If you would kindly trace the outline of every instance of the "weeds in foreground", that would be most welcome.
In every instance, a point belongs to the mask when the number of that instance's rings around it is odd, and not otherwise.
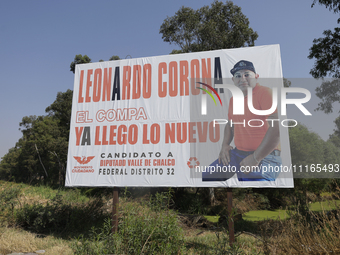
[[[333,211],[317,213],[310,212],[310,219],[303,217],[297,217],[287,222],[285,238],[284,238],[281,246],[282,250],[288,253],[309,254],[339,254],[340,250],[340,243],[339,234],[340,230],[339,211],[338,209]]]
[[[20,187],[12,187],[14,188],[6,189],[8,188],[3,188],[0,193],[0,215],[4,218],[11,224],[15,221],[14,213],[14,209],[16,205],[20,203],[19,198],[20,195],[22,191],[21,191]]]
[[[324,211],[319,213],[309,212],[309,216],[299,214],[298,211],[294,213],[294,216],[286,220],[270,220],[258,222],[258,225],[261,230],[261,234],[257,237],[263,242],[261,246],[264,254],[340,254],[340,241],[339,237],[340,227],[339,208],[338,210],[328,211],[329,212]]]
[[[94,224],[98,221],[102,220],[106,216],[102,209],[103,205],[103,202],[101,198],[94,198],[83,204],[75,204],[71,203],[61,195],[58,194],[46,204],[35,203],[30,205],[26,204],[24,205],[16,211],[16,224],[26,229],[36,233],[51,234],[51,233],[60,234],[81,232],[87,229],[89,224]]]
[[[124,209],[120,211],[119,225],[117,233],[111,233],[111,220],[106,220],[102,227],[98,229],[93,228],[89,239],[82,236],[73,244],[74,253],[77,254],[156,254],[179,254],[183,253],[183,231],[179,226],[176,213],[166,208],[171,199],[169,193],[158,193],[148,201],[148,206],[144,206],[128,201],[122,201],[124,204]]]
[[[35,247],[43,249],[48,246],[54,249],[55,253],[49,251],[49,254],[65,254],[66,250],[71,254],[232,254],[340,254],[340,243],[339,234],[340,228],[339,209],[327,212],[307,212],[309,215],[303,215],[298,207],[288,220],[269,220],[258,222],[239,221],[235,222],[237,241],[234,246],[229,247],[228,233],[224,231],[210,231],[206,229],[201,232],[206,234],[193,236],[189,238],[182,233],[184,225],[180,225],[178,215],[168,208],[173,205],[171,189],[166,193],[158,193],[147,201],[139,203],[135,202],[127,196],[121,197],[120,206],[119,230],[114,235],[111,231],[111,222],[100,198],[88,198],[77,201],[79,191],[70,191],[72,199],[62,191],[56,195],[42,201],[34,199],[35,203],[28,199],[24,193],[25,187],[15,186],[10,189],[3,189],[0,185],[0,214],[2,222],[15,222],[11,225],[21,226],[36,234],[26,232],[19,229],[20,233],[10,234],[17,228],[4,228],[0,229],[1,240],[0,247],[6,249],[2,253],[9,251],[14,247],[20,251],[34,251]],[[55,234],[69,233],[74,230],[78,233],[88,233],[72,241],[61,240],[52,244],[40,244],[39,240],[48,240],[50,233]],[[45,233],[44,238],[37,238],[38,233]],[[25,243],[23,239],[32,240]],[[99,224],[95,225],[96,220]]]
[[[35,234],[25,231],[19,228],[0,226],[0,254],[4,254],[28,252],[34,252],[38,250],[45,250],[47,255],[73,255],[73,251],[69,246],[70,242],[62,239],[51,236],[47,236],[43,238],[39,237]]]

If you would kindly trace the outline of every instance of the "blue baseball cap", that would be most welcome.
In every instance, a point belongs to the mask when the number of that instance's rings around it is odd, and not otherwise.
[[[234,76],[235,73],[240,70],[249,70],[254,72],[255,73],[256,73],[253,63],[249,61],[243,60],[242,60],[238,62],[234,65],[233,69],[230,70],[231,74]]]

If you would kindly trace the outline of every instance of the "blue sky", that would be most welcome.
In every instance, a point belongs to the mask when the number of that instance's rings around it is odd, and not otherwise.
[[[53,102],[58,92],[73,88],[74,75],[68,69],[76,54],[88,55],[94,63],[101,59],[108,60],[113,54],[125,58],[128,54],[134,58],[169,54],[176,46],[163,42],[159,29],[162,22],[168,16],[172,16],[182,5],[197,9],[212,2],[207,0],[139,1],[135,0],[119,1],[107,0],[95,1],[83,0],[63,1],[21,0],[23,1],[0,1],[0,72],[1,76],[0,111],[1,124],[0,131],[0,158],[13,146],[21,136],[18,124],[24,116],[45,114],[45,108]],[[283,70],[284,76],[288,78],[310,78],[309,72],[315,62],[307,58],[313,39],[320,37],[325,29],[333,29],[339,16],[328,11],[325,7],[318,5],[311,9],[312,0],[287,0],[283,1],[263,0],[240,0],[233,3],[242,8],[242,12],[248,17],[251,27],[260,35],[254,45],[280,44]],[[319,134],[325,140],[334,128],[333,121],[338,114],[328,115],[316,113],[324,119],[325,127],[310,127]]]

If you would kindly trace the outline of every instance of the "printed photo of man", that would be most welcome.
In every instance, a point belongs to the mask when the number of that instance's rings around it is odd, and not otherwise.
[[[222,146],[217,160],[213,162],[210,166],[220,167],[220,169],[224,166],[230,166],[229,171],[209,173],[211,172],[202,173],[202,181],[224,181],[230,178],[236,173],[239,181],[275,181],[279,174],[282,163],[280,155],[281,154],[279,124],[279,121],[269,121],[278,119],[278,115],[277,108],[271,115],[256,115],[249,110],[248,105],[248,88],[252,88],[252,97],[253,107],[258,110],[269,110],[272,106],[272,89],[261,85],[258,82],[259,74],[256,73],[253,63],[245,60],[241,60],[235,64],[230,71],[233,76],[232,79],[235,85],[243,92],[244,98],[244,115],[233,115],[233,97],[230,99],[228,111],[228,122],[225,127]],[[250,119],[252,123],[251,126],[247,124]],[[235,149],[230,145],[234,141]],[[239,123],[245,123],[244,125]]]

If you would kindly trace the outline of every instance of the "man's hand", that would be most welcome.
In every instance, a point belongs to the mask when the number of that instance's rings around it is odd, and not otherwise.
[[[222,146],[222,148],[219,155],[219,164],[228,165],[230,161],[230,150],[234,148],[233,147],[229,145],[225,145],[227,146]]]
[[[256,161],[253,154],[251,154],[249,155],[240,162],[240,166],[244,166],[245,167],[250,166],[248,167],[257,166],[260,164],[257,162]],[[246,174],[251,173],[249,172],[243,172]]]

